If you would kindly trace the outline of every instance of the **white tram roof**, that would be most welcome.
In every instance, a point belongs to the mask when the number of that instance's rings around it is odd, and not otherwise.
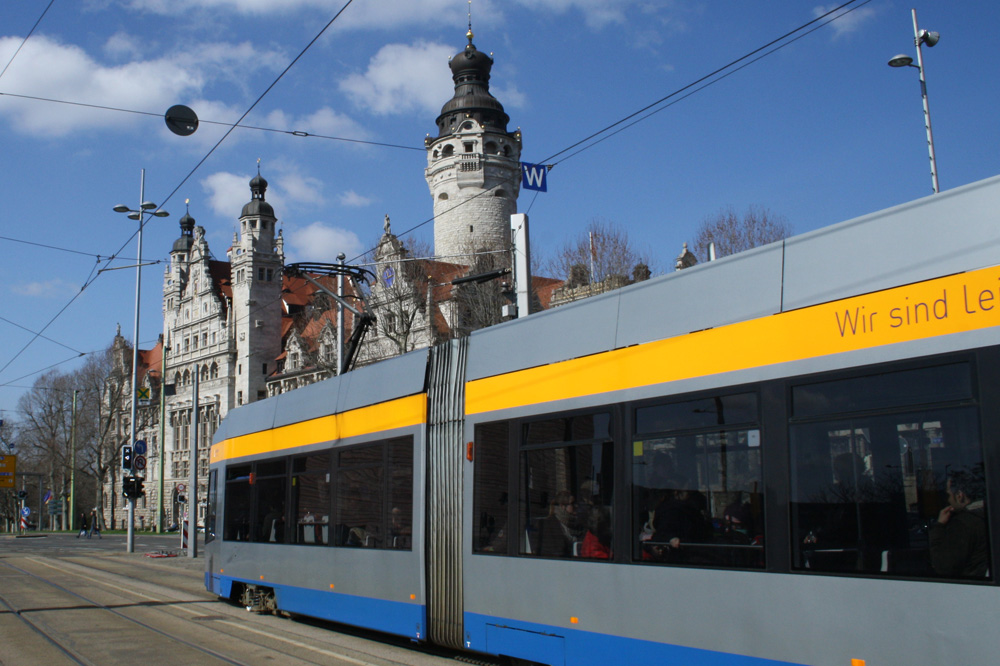
[[[704,264],[473,333],[469,353],[467,379],[472,380],[675,336],[1000,263],[1000,175]]]

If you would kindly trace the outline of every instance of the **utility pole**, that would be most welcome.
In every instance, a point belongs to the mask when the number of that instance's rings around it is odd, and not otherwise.
[[[188,546],[188,558],[197,558],[197,532],[196,528],[198,505],[197,471],[198,465],[199,403],[199,379],[200,371],[196,363],[194,375],[192,415],[191,424],[189,478],[188,509],[188,517],[187,521],[189,541]]]
[[[73,394],[71,431],[71,453],[70,476],[69,512],[67,522],[71,530],[75,530],[77,526],[75,524],[75,478],[76,456],[76,424],[77,400],[78,390],[74,389]]]
[[[166,340],[161,334],[161,346],[162,350],[161,363],[160,404],[160,424],[158,446],[158,489],[157,494],[158,498],[157,513],[157,533],[163,533],[164,527],[164,473],[165,456],[164,452],[165,444],[165,420],[166,416],[165,407],[166,383],[166,353],[167,347]]]

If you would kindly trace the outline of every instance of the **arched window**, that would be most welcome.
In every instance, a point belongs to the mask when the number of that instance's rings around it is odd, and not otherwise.
[[[491,141],[486,143],[485,148],[485,152],[488,154],[499,154],[498,144]]]
[[[209,371],[208,367],[204,366],[202,366],[201,371],[201,380],[206,382],[209,378]]]
[[[438,199],[444,201],[449,199],[449,197],[448,193],[444,192],[443,192],[439,194]]]
[[[442,157],[451,157],[454,153],[454,145],[448,144],[443,147],[442,152]]]
[[[218,378],[219,372],[218,364],[213,362],[210,369],[210,378]]]
[[[504,190],[500,189],[499,189],[494,192],[494,196],[497,197],[502,197],[500,198],[506,197],[506,194]]]
[[[185,370],[183,376],[183,385],[186,386],[190,384],[191,380],[191,374],[189,370]]]

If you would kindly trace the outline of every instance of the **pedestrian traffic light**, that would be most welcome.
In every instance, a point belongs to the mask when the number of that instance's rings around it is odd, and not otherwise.
[[[122,468],[127,470],[131,470],[133,465],[133,450],[132,446],[123,446],[122,449]]]

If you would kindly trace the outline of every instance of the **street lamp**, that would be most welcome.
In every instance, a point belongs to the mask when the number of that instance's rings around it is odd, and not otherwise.
[[[138,249],[136,269],[135,309],[134,322],[133,347],[131,378],[131,393],[130,439],[129,446],[134,446],[136,441],[138,348],[141,283],[143,220],[143,214],[147,213],[152,216],[159,217],[167,217],[169,213],[160,209],[157,204],[144,200],[144,184],[145,170],[142,168],[140,183],[140,202],[138,210],[132,210],[122,203],[113,207],[114,212],[127,213],[128,218],[139,222],[138,235]],[[134,547],[135,497],[128,497],[127,537],[127,553],[134,553]]]
[[[917,65],[913,65],[913,58],[900,53],[888,61],[889,66],[898,68],[905,67],[914,67],[918,69],[919,75],[930,162],[933,192],[938,193],[939,187],[929,107],[922,56],[922,45],[925,44],[929,47],[936,45],[940,38],[939,33],[925,30],[919,30],[917,21],[916,10],[912,9],[912,15],[914,31],[914,38],[917,56]]]

